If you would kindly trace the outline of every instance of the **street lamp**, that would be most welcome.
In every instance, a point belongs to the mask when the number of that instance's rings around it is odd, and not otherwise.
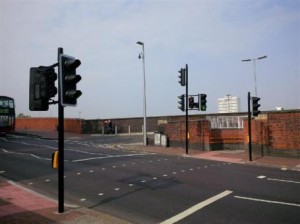
[[[255,89],[255,95],[257,98],[257,90],[256,75],[256,60],[259,60],[267,58],[266,54],[265,56],[260,57],[251,59],[245,59],[241,61],[244,62],[248,62],[253,61],[254,67],[254,72],[253,70],[254,75]]]
[[[143,129],[143,141],[145,147],[147,144],[147,135],[146,118],[146,86],[145,69],[145,56],[144,43],[140,41],[137,42],[137,44],[142,46],[142,53],[139,54],[139,59],[143,58],[143,83],[144,87],[143,96]]]

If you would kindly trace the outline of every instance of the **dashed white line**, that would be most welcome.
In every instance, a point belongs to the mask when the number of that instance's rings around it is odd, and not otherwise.
[[[199,210],[205,207],[214,202],[223,198],[232,193],[232,191],[227,190],[223,192],[197,204],[186,210],[164,221],[159,224],[172,224],[177,222],[181,220]]]

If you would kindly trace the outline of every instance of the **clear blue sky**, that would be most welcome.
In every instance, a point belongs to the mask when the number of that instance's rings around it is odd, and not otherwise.
[[[261,110],[272,110],[279,106],[289,109],[300,109],[300,0],[150,0],[146,1],[136,0],[81,0],[77,1],[67,0],[0,0],[0,95],[8,95],[16,99],[17,112],[33,116],[57,116],[57,106],[51,106],[48,112],[29,112],[29,68],[41,65],[50,65],[57,62],[57,49],[62,46],[66,54],[74,56],[81,60],[82,64],[77,71],[83,77],[78,86],[84,94],[78,99],[78,106],[65,108],[65,116],[92,119],[143,116],[143,84],[142,61],[137,58],[142,49],[136,42],[141,41],[145,43],[146,78],[147,86],[147,115],[152,116],[184,114],[178,109],[177,97],[186,90],[178,84],[178,70],[187,63],[189,67],[190,94],[207,93],[208,109],[206,113],[217,113],[217,99],[228,94],[240,97],[242,110],[246,111],[247,91],[254,93],[253,62],[241,62],[242,59],[254,58],[267,55],[266,59],[257,61],[256,66],[258,95],[261,99]]]

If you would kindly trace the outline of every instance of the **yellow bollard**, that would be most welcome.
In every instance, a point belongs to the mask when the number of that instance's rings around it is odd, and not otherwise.
[[[58,157],[59,153],[60,152],[56,151],[52,154],[52,168],[57,169],[58,167]]]

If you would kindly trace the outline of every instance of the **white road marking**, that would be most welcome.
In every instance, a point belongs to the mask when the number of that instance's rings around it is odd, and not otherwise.
[[[0,175],[1,174],[5,173],[5,171],[0,171]]]
[[[80,201],[82,202],[87,200],[85,198],[81,198]]]
[[[274,201],[261,199],[246,197],[240,196],[234,196],[235,198],[247,200],[261,202],[276,204],[285,205],[291,206],[300,207],[300,204],[290,203],[278,201]]]
[[[271,178],[267,178],[267,180],[274,181],[284,182],[291,183],[300,184],[300,182],[298,181],[287,180],[279,179]]]
[[[177,222],[183,219],[197,211],[205,207],[214,202],[223,198],[232,193],[232,191],[227,190],[223,192],[197,204],[186,210],[164,221],[159,224],[172,224]]]
[[[288,170],[286,167],[282,167],[281,170],[285,171]]]
[[[120,190],[120,188],[116,188],[113,190],[118,191]]]
[[[104,195],[104,193],[100,193],[97,195],[102,196]]]
[[[9,151],[5,149],[1,148],[2,151],[6,153],[14,154],[21,155],[28,155],[38,159],[45,160],[53,160],[49,158],[40,157],[34,154],[28,153],[15,152]]]
[[[145,154],[141,153],[142,154],[137,153],[139,154],[135,154],[119,155],[110,155],[99,157],[93,157],[82,159],[74,160],[71,162],[80,162],[92,160],[102,159],[115,158],[128,157],[141,156],[150,155],[150,153],[143,153]],[[133,165],[136,163],[132,163]]]
[[[266,178],[266,176],[262,176],[264,175],[256,177],[259,179],[264,179],[265,178],[270,181],[275,181],[282,182],[291,183],[300,184],[300,181],[287,180],[283,179],[270,178]]]

